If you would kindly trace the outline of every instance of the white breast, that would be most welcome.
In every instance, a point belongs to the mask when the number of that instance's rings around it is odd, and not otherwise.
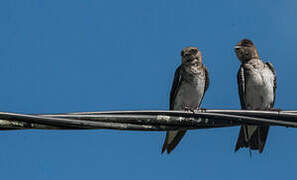
[[[177,110],[184,110],[186,106],[194,109],[198,108],[202,99],[204,93],[205,83],[205,78],[197,77],[193,79],[195,82],[182,81],[178,92],[177,93],[174,104],[174,109]]]
[[[247,107],[247,109],[262,109],[273,108],[271,107],[270,107],[272,102],[274,101],[274,76],[271,70],[270,70],[266,64],[264,68],[257,69],[253,69],[249,72],[248,79],[246,79],[246,95],[245,99]]]

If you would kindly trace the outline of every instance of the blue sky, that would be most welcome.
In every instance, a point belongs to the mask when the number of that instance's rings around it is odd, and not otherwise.
[[[142,1],[132,0],[125,1],[115,0],[50,0],[1,0],[0,5],[0,76],[1,83],[0,104],[1,111],[24,113],[57,113],[87,111],[168,109],[169,93],[175,69],[180,63],[180,50],[186,46],[198,46],[202,52],[204,64],[208,67],[210,75],[210,87],[201,106],[206,108],[219,109],[239,109],[240,105],[237,93],[236,74],[240,64],[234,55],[233,46],[243,38],[249,38],[254,41],[263,60],[272,62],[278,74],[278,87],[275,107],[286,109],[297,109],[297,102],[295,76],[297,64],[296,59],[297,25],[297,1],[256,0],[244,1],[233,0],[229,1],[161,0]],[[169,156],[160,154],[165,132],[143,132],[96,130],[72,131],[46,131],[42,130],[4,131],[0,132],[0,170],[2,179],[28,179],[32,180],[63,179],[197,179],[267,179],[294,178],[297,165],[297,144],[295,140],[297,133],[295,129],[276,127],[271,128],[264,152],[260,156],[256,151],[250,159],[248,149],[233,153],[239,127],[190,131],[175,150]]]

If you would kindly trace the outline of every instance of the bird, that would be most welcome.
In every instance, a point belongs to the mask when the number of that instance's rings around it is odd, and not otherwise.
[[[191,110],[191,111],[199,109],[202,100],[209,86],[209,74],[207,69],[202,63],[202,56],[201,52],[198,48],[190,46],[182,49],[181,54],[181,65],[177,68],[175,73],[173,82],[170,93],[170,110]],[[176,147],[185,134],[187,130],[182,130],[178,131],[167,131],[165,139],[162,149],[162,154],[167,150],[168,154]]]
[[[237,74],[237,79],[239,98],[240,96],[241,109],[246,110],[274,110],[273,107],[275,102],[276,90],[277,86],[276,73],[272,63],[268,62],[263,62],[259,57],[258,52],[256,47],[252,41],[248,39],[243,39],[239,42],[238,42],[234,48],[235,49],[235,53],[241,64]],[[268,135],[269,129],[269,125],[242,125],[239,134],[235,148],[235,152],[242,148],[249,148],[250,152],[257,149],[260,154],[263,152],[266,140]]]

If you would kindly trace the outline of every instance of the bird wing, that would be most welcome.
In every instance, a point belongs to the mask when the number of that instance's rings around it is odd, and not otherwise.
[[[245,69],[243,65],[241,65],[238,71],[237,76],[237,80],[239,96],[240,97],[241,109],[247,109],[246,102],[245,103],[246,87],[246,76]],[[235,152],[241,148],[242,147],[249,147],[249,142],[246,141],[245,137],[247,137],[247,132],[248,126],[242,125],[240,129],[239,135],[236,143]]]
[[[249,74],[245,73],[245,69],[242,64],[237,74],[238,89],[240,100],[241,105],[241,109],[247,109],[245,100],[246,92],[246,79],[248,78],[247,75]]]
[[[268,62],[264,63],[266,64],[273,74],[274,78],[274,86],[273,87],[274,97],[273,101],[271,105],[271,109],[274,105],[276,93],[277,84],[276,73],[274,68],[272,64],[273,63]]]
[[[176,147],[179,142],[183,137],[186,132],[187,131],[168,131],[166,134],[165,140],[162,149],[162,153],[164,153],[166,149],[167,151],[167,153],[169,153]],[[181,74],[182,68],[181,64],[176,70],[170,94],[170,110],[174,110],[174,103],[177,93],[179,90],[181,84],[182,78]]]
[[[176,97],[178,90],[179,90],[182,79],[181,73],[182,69],[182,68],[181,64],[176,70],[174,77],[174,78],[172,86],[170,93],[170,110],[173,110],[174,108],[174,101]]]
[[[198,107],[200,107],[200,105],[203,99],[205,94],[209,87],[209,76],[208,69],[203,65],[202,67],[204,71],[205,77],[205,82],[203,95],[199,104]]]

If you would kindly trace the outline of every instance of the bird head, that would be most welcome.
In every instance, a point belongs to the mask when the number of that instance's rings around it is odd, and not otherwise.
[[[202,57],[201,53],[199,49],[195,47],[188,47],[184,48],[181,52],[182,62],[182,64],[187,65],[200,65],[202,62]]]
[[[254,58],[259,58],[257,50],[255,46],[251,40],[247,39],[243,39],[234,47],[235,51],[236,54],[238,58],[242,63],[245,62],[246,62]]]

